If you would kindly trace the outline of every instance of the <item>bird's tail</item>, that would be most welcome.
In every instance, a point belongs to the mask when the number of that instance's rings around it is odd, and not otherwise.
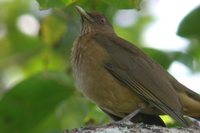
[[[200,120],[200,95],[184,86],[185,85],[181,85],[182,87],[181,91],[179,93],[178,91],[180,98],[180,99],[182,103],[184,108],[183,111],[184,109],[184,114],[186,115],[194,118]]]

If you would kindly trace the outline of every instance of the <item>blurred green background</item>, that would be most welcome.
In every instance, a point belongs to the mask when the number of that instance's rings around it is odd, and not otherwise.
[[[129,10],[127,9],[145,10],[149,3],[142,2],[143,7],[140,9],[141,0],[126,0],[122,2],[121,0],[31,0],[0,0],[0,133],[49,133],[60,132],[61,130],[84,126],[86,124],[100,124],[110,121],[101,110],[88,100],[79,92],[75,88],[71,70],[70,59],[71,50],[73,42],[78,35],[80,30],[80,18],[73,6],[80,5],[89,11],[93,10],[104,13],[113,24],[116,31],[120,36],[136,44],[165,68],[168,69],[171,63],[175,61],[179,61],[189,67],[193,73],[199,72],[200,68],[200,7],[196,8],[184,17],[177,30],[177,34],[182,37],[188,39],[190,43],[184,52],[180,51],[163,51],[152,48],[142,47],[145,45],[141,39],[147,25],[154,22],[154,17],[150,14],[139,14],[135,23],[127,27],[120,26],[115,23],[113,18],[118,10],[122,9]],[[163,117],[169,126],[174,126],[173,121],[169,121],[169,118]]]

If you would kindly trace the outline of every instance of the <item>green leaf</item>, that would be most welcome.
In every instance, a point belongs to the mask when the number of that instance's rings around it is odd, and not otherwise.
[[[70,80],[70,78],[69,78],[63,74],[55,73],[42,73],[44,74],[39,74],[30,78],[26,80],[25,80],[14,87],[4,95],[0,102],[0,132],[4,133],[2,132],[26,133],[31,131],[39,125],[44,120],[55,111],[55,108],[64,100],[69,97],[72,93],[71,87],[67,84]]]
[[[104,2],[108,4],[109,6],[114,7],[120,9],[129,9],[133,8],[140,9],[140,4],[141,0],[128,0],[124,1],[118,0],[101,0]]]
[[[192,39],[191,42],[190,46],[187,50],[188,56],[186,57],[189,57],[188,60],[186,60],[187,58],[182,60],[186,61],[188,61],[191,63],[188,65],[190,69],[194,72],[199,72],[200,70],[200,49],[199,45],[200,47],[200,42],[195,40],[193,41]]]
[[[166,69],[169,67],[173,60],[174,59],[169,56],[170,54],[166,52],[160,51],[155,49],[149,48],[145,48],[143,49],[145,52],[146,53],[152,58],[160,64]]]
[[[42,20],[40,30],[40,35],[42,40],[46,45],[51,46],[53,44],[54,44],[60,40],[60,39],[67,30],[64,22],[57,17],[51,16],[52,15],[48,16]]]
[[[200,39],[200,6],[196,8],[192,11],[186,16],[185,17],[181,22],[179,26],[177,34],[183,37],[190,38],[195,38]]]
[[[190,68],[193,68],[194,62],[196,60],[194,60],[192,55],[187,53],[179,52],[176,51],[172,52],[166,52],[150,48],[143,48],[144,52],[147,54],[156,61],[160,64],[166,69],[168,69],[172,62],[174,61],[178,61],[184,64]]]
[[[64,0],[37,0],[38,4],[39,2],[40,8],[41,9],[46,9],[54,7],[61,7],[65,5],[65,4]]]
[[[68,5],[69,5],[79,0],[63,0],[67,6]]]
[[[118,0],[87,0],[37,0],[39,4],[41,9],[44,9],[58,7],[62,7],[70,5],[74,3],[78,4],[83,5],[86,7],[92,7],[93,9],[98,8],[99,10],[99,8],[103,9],[113,7],[111,8],[120,9],[132,9],[130,8],[140,9],[140,4],[141,0],[128,0],[124,1]]]

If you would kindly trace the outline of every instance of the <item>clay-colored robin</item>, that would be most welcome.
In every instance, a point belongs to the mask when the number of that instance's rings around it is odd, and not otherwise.
[[[108,114],[115,120],[131,120],[137,122],[142,122],[149,121],[151,125],[151,119],[157,121],[159,125],[163,125],[158,116],[162,114],[167,114],[184,126],[188,125],[183,116],[184,115],[190,116],[196,118],[200,118],[200,95],[192,91],[180,83],[161,66],[149,57],[133,44],[117,36],[113,29],[112,25],[110,24],[105,16],[98,13],[90,13],[77,6],[76,8],[81,15],[82,23],[82,29],[80,34],[74,43],[72,55],[72,68],[77,83],[77,87],[88,97],[93,101],[104,111]],[[154,125],[157,122],[152,122]]]

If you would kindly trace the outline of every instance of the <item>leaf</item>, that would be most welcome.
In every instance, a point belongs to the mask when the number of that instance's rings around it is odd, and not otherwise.
[[[55,73],[43,73],[34,76],[28,79],[23,81],[14,87],[4,95],[0,102],[0,132],[5,132],[26,133],[31,131],[36,127],[47,117],[51,114],[54,113],[55,109],[63,100],[68,98],[72,93],[72,92],[71,88],[69,84],[67,84],[70,80],[68,77],[63,74]]]
[[[165,52],[150,48],[145,48],[143,49],[145,52],[146,53],[152,58],[160,64],[166,69],[169,67],[173,60],[169,55],[171,54]]]
[[[190,38],[195,38],[200,39],[200,6],[199,6],[196,8],[187,15],[185,17],[181,22],[179,26],[177,34],[183,37]]]
[[[39,2],[40,8],[41,9],[46,9],[54,7],[61,7],[65,5],[65,4],[64,0],[37,0],[38,4]]]
[[[63,35],[67,30],[64,22],[58,18],[52,16],[48,16],[42,20],[40,30],[40,34],[41,38],[46,45],[50,46],[56,43],[60,40]]]
[[[200,52],[200,48],[199,45],[200,47],[200,42],[198,41],[191,41],[191,44],[189,46],[187,50],[188,56],[188,58],[189,56],[188,61],[191,63],[188,65],[190,69],[194,72],[199,72],[200,70],[200,54],[199,50]],[[183,60],[186,61],[188,60]]]
[[[141,0],[127,0],[122,2],[121,0],[91,0],[93,1],[89,0],[37,0],[39,4],[41,9],[53,8],[58,7],[62,7],[70,5],[74,3],[83,5],[87,7],[92,7],[93,9],[101,7],[102,9],[105,8],[103,9],[110,7],[117,9],[132,9],[130,8],[140,9],[140,4]]]
[[[192,68],[194,67],[194,65],[195,59],[193,54],[195,54],[195,52],[192,53],[178,52],[177,51],[169,52],[160,51],[155,49],[149,48],[143,48],[143,49],[145,52],[147,54],[156,61],[160,64],[166,69],[168,69],[172,62],[174,61],[178,61],[184,64],[190,68],[191,68],[191,70],[195,71],[195,69],[196,69],[197,72],[197,69],[199,70],[199,65],[195,66],[198,68]]]
[[[79,0],[63,0],[67,6],[68,5],[69,5]]]
[[[104,2],[108,4],[109,6],[114,7],[120,9],[130,9],[135,8],[136,9],[140,9],[140,4],[141,0],[127,0],[122,2],[121,0],[101,0]]]

